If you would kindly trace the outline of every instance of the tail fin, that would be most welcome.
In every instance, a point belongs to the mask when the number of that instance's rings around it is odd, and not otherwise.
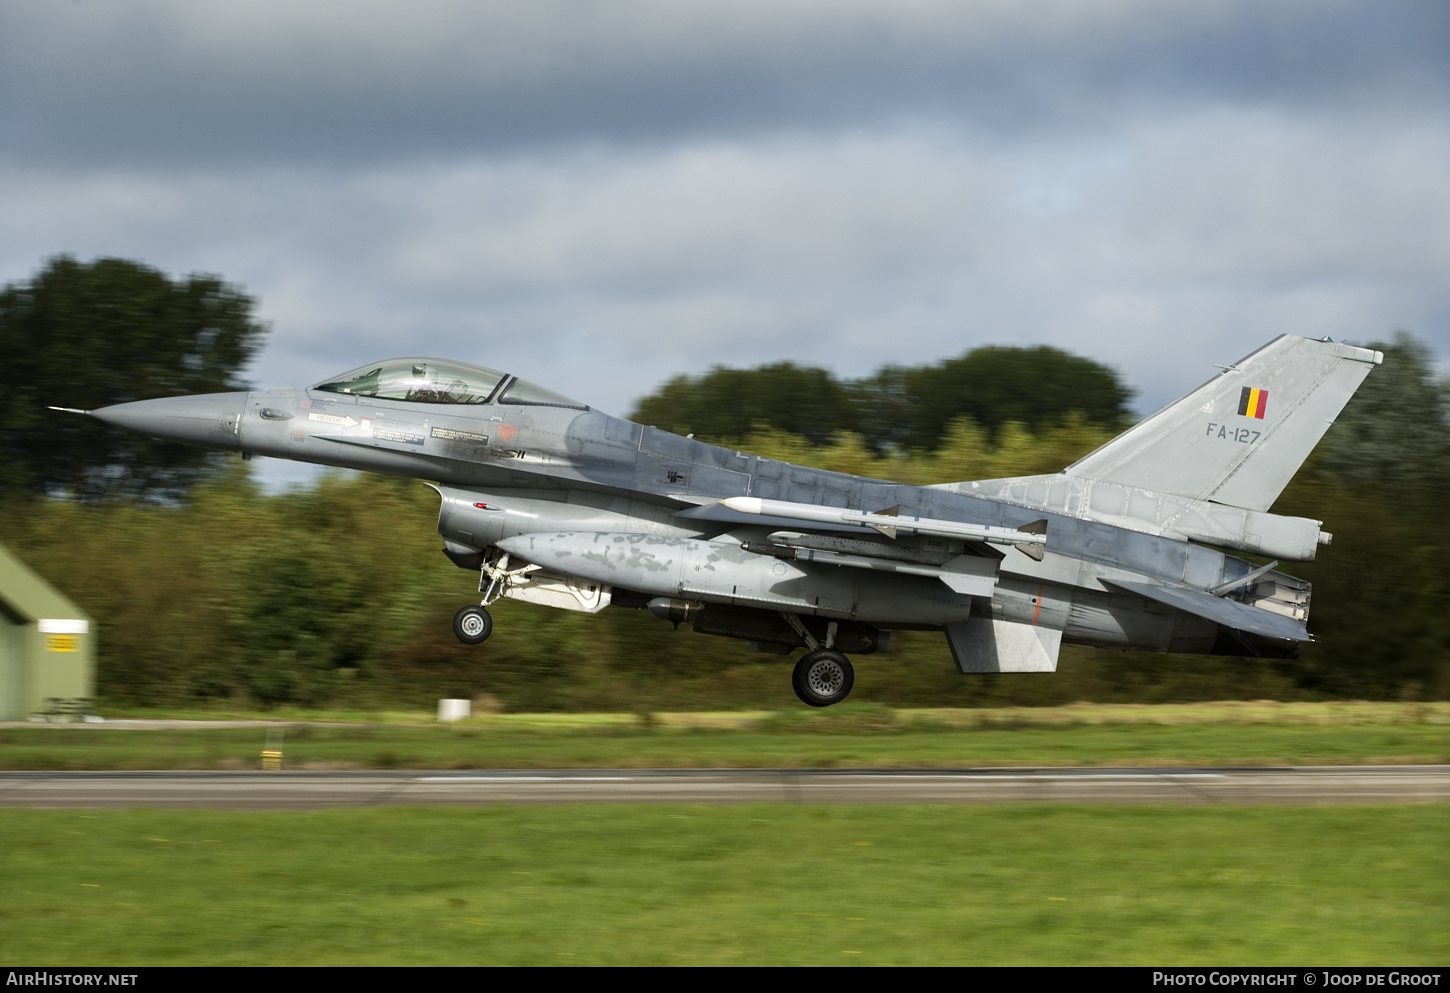
[[[1067,468],[1064,474],[1259,511],[1267,511],[1374,365],[1382,363],[1383,353],[1329,341],[1283,335],[1228,368],[1221,374]]]

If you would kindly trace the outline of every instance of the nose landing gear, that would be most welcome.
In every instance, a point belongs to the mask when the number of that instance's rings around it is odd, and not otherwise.
[[[484,641],[490,636],[493,624],[490,614],[483,606],[469,605],[459,610],[455,615],[453,622],[453,631],[461,642],[471,645],[478,644]]]
[[[483,595],[481,604],[465,606],[456,613],[453,622],[454,633],[461,642],[471,645],[482,643],[490,636],[493,625],[491,616],[485,608],[503,594],[510,577],[507,569],[509,556],[494,548],[482,565],[480,577],[479,590]]]

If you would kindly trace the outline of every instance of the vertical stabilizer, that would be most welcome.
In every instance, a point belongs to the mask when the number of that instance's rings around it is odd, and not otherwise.
[[[1283,335],[1232,366],[1212,380],[1065,469],[1066,475],[1266,512],[1373,367],[1384,360],[1380,352],[1333,342]]]

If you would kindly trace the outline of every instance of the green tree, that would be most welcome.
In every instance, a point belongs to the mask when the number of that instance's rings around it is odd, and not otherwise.
[[[1314,563],[1290,570],[1314,581],[1314,596],[1310,627],[1319,640],[1307,646],[1297,665],[1288,667],[1300,685],[1336,695],[1382,696],[1394,693],[1444,698],[1450,691],[1450,526],[1444,512],[1445,493],[1450,492],[1449,383],[1436,375],[1428,347],[1402,331],[1391,341],[1371,344],[1386,355],[1382,366],[1373,370],[1331,428],[1320,446],[1274,507],[1274,512],[1322,519],[1335,538]]]
[[[695,433],[714,440],[741,439],[759,423],[808,438],[813,444],[824,444],[837,432],[853,430],[854,412],[848,390],[826,370],[784,362],[743,370],[718,366],[697,377],[677,376],[638,403],[630,419],[681,434]]]
[[[57,256],[30,281],[8,284],[0,294],[0,494],[68,492],[89,500],[121,495],[176,495],[189,487],[210,463],[206,452],[126,433],[89,419],[48,410],[49,406],[93,409],[116,403],[172,395],[218,392],[246,388],[235,378],[260,346],[266,329],[253,319],[254,300],[214,276],[195,274],[176,281],[138,262],[106,257],[84,264],[69,256]]]
[[[877,448],[893,445],[909,449],[933,450],[939,447],[953,421],[966,416],[995,435],[1005,423],[1018,423],[1037,433],[1059,424],[1074,411],[1089,423],[1116,429],[1127,427],[1131,417],[1127,404],[1133,393],[1111,368],[1049,346],[1021,347],[989,346],[974,349],[955,359],[920,367],[887,367],[851,386],[857,405],[858,431]]]
[[[1346,407],[1325,439],[1320,467],[1327,476],[1343,485],[1380,494],[1419,513],[1429,511],[1437,521],[1443,512],[1443,501],[1450,485],[1450,381],[1437,378],[1428,347],[1404,331],[1398,332],[1393,342],[1373,344],[1386,355],[1382,366],[1373,370]]]
[[[1008,423],[1024,424],[1032,434],[1050,430],[1077,413],[1078,421],[1115,430],[1128,426],[1131,393],[1113,369],[1045,345],[1031,348],[993,346],[974,349],[957,358],[922,367],[885,367],[867,378],[842,382],[824,369],[781,363],[745,370],[717,367],[697,377],[678,376],[639,402],[630,418],[681,434],[694,433],[713,441],[738,441],[762,425],[823,445],[842,434],[858,434],[872,451],[939,449],[953,422],[965,416],[994,436]]]

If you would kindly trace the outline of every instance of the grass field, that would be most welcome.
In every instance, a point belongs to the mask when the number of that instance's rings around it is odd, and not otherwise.
[[[332,723],[293,724],[280,728],[286,768],[508,768],[937,767],[1055,765],[1276,765],[1450,763],[1450,704],[1225,704],[908,711],[850,704],[824,712],[684,714],[544,714],[492,715],[443,726],[422,715],[375,715],[371,723],[340,723],[367,715],[297,714],[291,720],[331,718]],[[0,728],[0,768],[12,770],[257,768],[264,743],[279,727],[120,730],[101,725],[43,725]]]
[[[432,965],[513,964],[847,964],[1434,965],[1450,959],[1444,911],[1450,876],[1450,810],[1443,806],[1285,808],[1281,807],[941,806],[851,807],[771,805],[734,807],[626,806],[350,810],[300,813],[0,811],[0,960],[26,965],[261,964]]]

